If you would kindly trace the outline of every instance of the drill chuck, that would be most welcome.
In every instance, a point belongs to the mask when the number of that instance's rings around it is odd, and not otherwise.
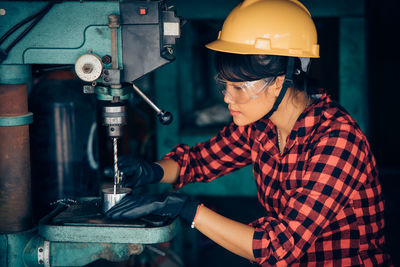
[[[122,126],[126,125],[127,123],[127,119],[126,106],[122,105],[117,105],[119,106],[104,106],[103,109],[103,125],[107,127],[107,135],[110,137],[121,137],[122,135]]]

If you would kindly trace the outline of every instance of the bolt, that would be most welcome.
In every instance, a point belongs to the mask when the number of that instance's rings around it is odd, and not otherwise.
[[[93,70],[93,65],[88,63],[86,64],[84,64],[82,68],[82,71],[86,74],[88,74],[92,72]]]
[[[39,250],[39,252],[43,252],[43,248],[41,247],[37,250]]]
[[[40,265],[44,264],[44,261],[43,260],[39,260],[39,264],[42,264]]]
[[[114,14],[110,14],[108,17],[109,25],[110,28],[118,28],[120,26],[119,23],[119,15]]]
[[[104,74],[107,75],[109,75],[109,71],[108,70],[104,70]]]
[[[106,55],[102,57],[102,62],[105,64],[110,64],[112,61],[112,59],[110,55]]]
[[[0,11],[0,16],[2,16],[6,15],[6,10],[3,8],[1,8]]]
[[[110,78],[108,77],[104,77],[104,81],[107,82],[111,81],[110,80]]]

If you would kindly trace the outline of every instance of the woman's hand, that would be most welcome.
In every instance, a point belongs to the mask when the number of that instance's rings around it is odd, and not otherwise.
[[[155,215],[159,215],[173,219],[179,216],[187,223],[192,225],[205,235],[225,248],[238,255],[254,261],[254,257],[252,247],[252,242],[255,229],[249,226],[229,219],[211,210],[204,206],[200,208],[198,201],[186,195],[175,193],[164,196],[137,194],[130,194],[126,196],[118,203],[108,211],[106,212],[106,216],[113,219],[136,219],[150,214]]]
[[[199,203],[197,200],[193,199],[186,195],[174,193],[172,193],[165,196],[144,194],[130,194],[126,196],[106,213],[106,216],[115,219],[136,219],[150,214],[157,215],[173,219],[179,216],[187,222],[192,223],[196,213]]]
[[[152,162],[148,162],[138,157],[126,156],[121,156],[118,163],[119,170],[123,173],[122,185],[134,189],[143,186],[147,184],[152,184],[160,182],[164,175],[164,171],[162,167],[157,163]]]

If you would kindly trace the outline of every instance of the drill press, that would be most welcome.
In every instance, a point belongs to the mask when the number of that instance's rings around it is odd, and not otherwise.
[[[123,128],[127,123],[127,118],[126,107],[123,102],[129,97],[130,89],[122,86],[121,74],[122,70],[119,66],[118,55],[118,40],[117,29],[120,27],[119,16],[114,14],[108,16],[111,35],[111,68],[104,68],[104,62],[110,63],[110,57],[103,57],[102,59],[94,53],[88,53],[80,56],[75,64],[75,72],[81,80],[93,83],[84,87],[84,93],[95,93],[99,100],[105,100],[107,103],[102,110],[103,125],[107,128],[106,132],[107,136],[111,138],[113,145],[113,161],[114,179],[113,188],[105,188],[102,190],[103,208],[103,212],[108,210],[127,194],[131,192],[131,188],[123,188],[121,185],[122,175],[118,169],[118,139],[123,135]],[[169,124],[172,120],[172,114],[158,108],[137,86],[132,83],[133,90],[151,106],[155,111],[159,119],[162,124]],[[97,82],[101,77],[102,86],[97,86]],[[165,51],[171,51],[170,48]]]
[[[113,148],[113,160],[114,180],[112,188],[102,188],[103,212],[105,212],[117,203],[120,199],[131,191],[130,188],[121,188],[121,174],[118,169],[118,138],[122,137],[123,132],[123,128],[127,123],[127,118],[126,107],[122,101],[127,98],[129,94],[127,90],[122,88],[121,79],[121,69],[119,68],[118,51],[118,36],[117,31],[120,26],[119,16],[115,14],[110,14],[108,18],[111,37],[111,59],[108,55],[102,59],[97,55],[93,53],[88,53],[80,56],[75,64],[75,72],[80,79],[86,82],[91,82],[92,85],[84,87],[84,93],[95,93],[101,96],[99,100],[105,100],[107,104],[102,107],[102,123],[106,128],[106,134],[112,140]],[[101,76],[103,81],[102,91],[97,86],[97,82]],[[104,68],[104,63],[111,63],[111,68]]]
[[[146,74],[174,60],[172,46],[180,35],[180,21],[163,0],[143,1],[124,1],[58,1],[51,5],[46,1],[2,1],[2,9],[0,33],[1,38],[0,49],[0,88],[12,96],[14,86],[21,88],[31,80],[30,64],[57,64],[75,66],[75,71],[79,78],[87,83],[83,88],[84,93],[93,93],[98,100],[104,101],[103,122],[113,143],[114,163],[114,184],[110,192],[113,197],[124,191],[120,187],[121,174],[118,170],[118,139],[126,120],[126,108],[124,104],[132,90],[132,82]],[[112,222],[105,219],[103,214],[98,212],[101,199],[86,197],[66,206],[59,205],[33,228],[23,221],[30,221],[30,213],[18,214],[12,211],[25,211],[22,207],[30,207],[29,198],[18,198],[17,202],[12,198],[5,198],[0,203],[0,237],[5,243],[0,249],[0,259],[5,259],[10,266],[82,266],[101,258],[117,261],[127,259],[130,255],[142,253],[144,245],[165,242],[172,239],[176,231],[176,222],[171,222],[157,225],[144,222]],[[21,149],[13,150],[13,154],[6,154],[12,164],[4,164],[0,176],[0,186],[5,196],[15,195],[15,188],[8,181],[24,181],[25,185],[30,185],[29,142],[24,142]],[[27,134],[27,126],[31,121],[32,114],[26,113],[27,108],[26,93],[21,98],[24,109],[17,113],[7,112],[0,126],[5,133],[15,129]],[[168,113],[156,108],[157,114],[164,123],[171,119]],[[21,196],[31,196],[30,186],[21,187]],[[13,148],[13,142],[3,144],[7,148],[2,151]],[[18,179],[14,179],[14,173]]]

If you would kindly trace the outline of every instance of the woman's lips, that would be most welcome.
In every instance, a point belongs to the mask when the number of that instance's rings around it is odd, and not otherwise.
[[[240,112],[239,111],[229,110],[231,115],[234,116],[236,116],[240,114]]]

